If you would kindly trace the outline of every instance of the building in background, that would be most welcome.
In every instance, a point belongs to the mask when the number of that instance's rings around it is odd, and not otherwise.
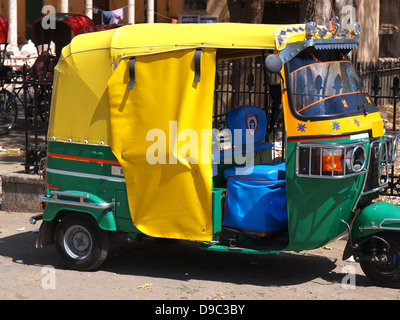
[[[54,7],[57,12],[66,12],[86,15],[93,19],[96,24],[101,24],[102,18],[102,13],[117,10],[122,11],[122,19],[118,22],[122,24],[135,23],[144,23],[148,21],[148,12],[149,4],[154,3],[154,22],[170,23],[174,20],[178,20],[181,15],[217,16],[220,21],[229,21],[229,15],[225,0],[152,0],[154,1],[146,0],[2,0],[0,3],[0,15],[4,16],[9,22],[9,50],[17,50],[17,46],[21,47],[24,44],[30,39],[32,39],[31,28],[32,23],[42,16],[42,8],[49,5]]]
[[[365,62],[376,61],[381,57],[390,58],[400,58],[400,0],[299,0],[198,0],[2,0],[0,4],[0,14],[9,20],[9,50],[16,50],[32,38],[30,27],[42,14],[43,7],[49,5],[54,7],[57,12],[65,12],[88,15],[97,24],[102,24],[102,13],[117,10],[122,10],[122,19],[118,22],[123,24],[152,22],[161,23],[170,23],[183,17],[197,16],[216,18],[212,21],[225,22],[229,21],[244,22],[253,22],[249,14],[249,9],[256,4],[263,4],[257,22],[262,23],[284,24],[289,23],[301,23],[310,18],[319,23],[324,23],[325,17],[338,16],[342,25],[346,26],[353,21],[360,22],[362,29],[360,46],[357,53],[357,60]],[[149,19],[149,9],[153,10],[153,17]]]

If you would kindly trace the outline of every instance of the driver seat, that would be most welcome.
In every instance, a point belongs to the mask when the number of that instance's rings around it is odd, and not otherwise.
[[[251,146],[254,152],[260,152],[273,147],[273,144],[265,141],[265,137],[267,126],[267,120],[265,112],[261,109],[255,106],[249,105],[242,105],[244,106],[239,106],[229,111],[226,118],[227,126],[230,131],[232,147],[226,150],[222,150],[219,155],[220,159],[231,157],[239,153],[243,155],[247,153],[250,145],[248,142],[251,142]],[[235,134],[235,130],[240,130],[239,134]],[[214,160],[218,159],[218,155],[214,155]]]

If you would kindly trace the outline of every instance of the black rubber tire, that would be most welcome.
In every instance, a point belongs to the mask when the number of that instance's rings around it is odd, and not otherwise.
[[[383,232],[372,235],[382,238],[390,244],[390,249],[387,255],[388,259],[387,263],[379,263],[372,261],[360,261],[360,265],[362,269],[365,274],[374,284],[385,287],[400,288],[400,233],[396,232]],[[378,254],[387,253],[383,251],[383,244],[379,250]]]
[[[101,266],[107,258],[110,248],[110,241],[108,232],[101,229],[93,218],[86,214],[78,214],[70,214],[64,217],[59,223],[55,232],[55,245],[56,251],[61,261],[67,268],[82,271],[89,271],[94,270]]]

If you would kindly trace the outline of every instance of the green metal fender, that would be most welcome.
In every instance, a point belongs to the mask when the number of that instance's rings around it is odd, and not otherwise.
[[[104,202],[102,199],[92,194],[72,191],[59,192],[53,191],[50,196],[46,195],[41,196],[42,201],[45,203],[43,218],[44,221],[53,221],[60,213],[79,212],[92,215],[93,216],[100,228],[106,231],[116,231],[117,229],[115,218],[112,209],[113,204]]]
[[[367,236],[374,233],[384,231],[400,231],[400,207],[390,203],[386,202],[378,202],[370,205],[362,209],[360,213],[357,217],[353,224],[352,231],[352,237],[362,237]]]
[[[90,210],[81,208],[65,206],[54,206],[54,204],[47,204],[45,210],[43,217],[43,221],[52,221],[61,213],[65,214],[66,212],[76,213],[78,212],[91,215],[95,219],[97,223],[100,228],[106,231],[116,231],[117,229],[115,219],[112,211],[108,211]]]

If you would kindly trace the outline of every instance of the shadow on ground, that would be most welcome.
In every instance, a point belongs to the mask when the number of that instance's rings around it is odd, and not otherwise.
[[[147,238],[139,242],[129,245],[118,244],[114,247],[107,260],[100,268],[100,270],[116,274],[171,279],[185,281],[192,279],[210,281],[217,281],[238,284],[247,284],[261,286],[287,286],[301,284],[312,281],[325,281],[329,283],[342,283],[343,273],[335,271],[337,267],[337,260],[328,257],[307,253],[283,253],[271,255],[258,255],[234,253],[210,252],[199,249],[197,243],[188,241],[180,241],[176,243],[161,243],[155,239]],[[35,249],[35,244],[37,233],[25,232],[2,238],[0,233],[0,256],[12,258],[12,262],[29,265],[52,265],[57,269],[64,270],[57,257],[54,246],[39,249]],[[367,286],[371,285],[364,276],[357,276],[357,286]]]

